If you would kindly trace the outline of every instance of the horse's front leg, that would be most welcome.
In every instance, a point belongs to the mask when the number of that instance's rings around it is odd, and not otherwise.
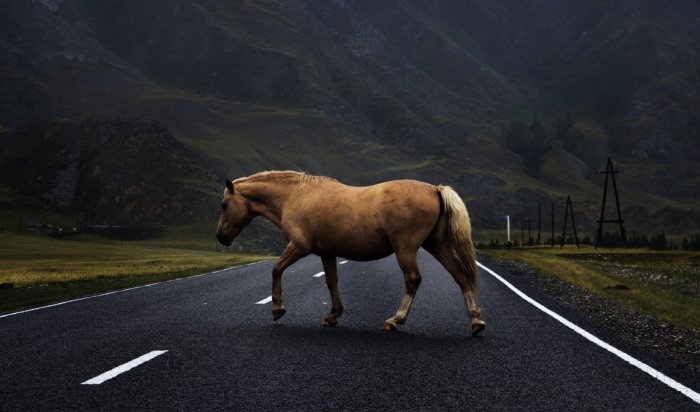
[[[272,274],[273,281],[272,282],[272,308],[273,320],[277,320],[285,314],[286,309],[283,303],[281,278],[285,269],[307,254],[302,252],[293,242],[289,242],[283,253],[273,267]]]
[[[337,284],[338,282],[337,271],[336,256],[322,256],[322,261],[325,274],[326,283],[330,293],[332,301],[332,307],[330,312],[321,323],[324,326],[335,326],[338,318],[343,314],[343,307]]]

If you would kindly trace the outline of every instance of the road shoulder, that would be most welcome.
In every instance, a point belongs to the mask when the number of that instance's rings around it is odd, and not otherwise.
[[[479,260],[528,293],[558,306],[568,313],[574,323],[586,323],[587,327],[612,338],[635,352],[652,354],[656,361],[682,375],[695,376],[700,372],[700,336],[648,315],[622,306],[595,295],[585,289],[568,283],[556,277],[538,273],[525,263],[492,259],[481,254]]]

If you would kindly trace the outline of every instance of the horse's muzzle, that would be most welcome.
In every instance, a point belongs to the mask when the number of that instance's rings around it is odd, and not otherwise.
[[[231,245],[233,240],[228,236],[222,233],[216,233],[216,237],[219,243],[225,246],[229,246]]]

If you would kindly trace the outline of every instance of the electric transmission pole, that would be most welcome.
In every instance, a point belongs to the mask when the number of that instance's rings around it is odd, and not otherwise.
[[[596,246],[600,244],[602,237],[603,223],[619,223],[620,235],[623,242],[626,242],[626,233],[623,225],[624,221],[622,217],[618,193],[616,184],[615,175],[620,171],[614,170],[611,158],[607,158],[606,170],[597,172],[600,174],[605,174],[605,179],[601,211],[600,220],[596,223],[599,223]],[[608,182],[609,178],[611,179],[615,198],[617,214],[617,219],[609,220],[605,220],[605,210],[608,187]]]

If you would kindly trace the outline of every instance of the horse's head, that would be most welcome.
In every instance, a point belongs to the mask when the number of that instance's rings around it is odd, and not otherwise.
[[[216,236],[218,240],[222,245],[229,246],[233,240],[251,221],[253,217],[250,212],[249,206],[247,201],[239,192],[235,191],[233,182],[227,179],[223,198],[221,204],[221,214],[216,232]]]

